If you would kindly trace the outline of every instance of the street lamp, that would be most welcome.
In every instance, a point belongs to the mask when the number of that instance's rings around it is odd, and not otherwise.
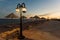
[[[20,4],[20,3],[17,5],[16,12],[20,13],[20,28],[19,39],[24,39],[24,38],[22,31],[22,27],[23,29],[22,24],[22,13],[26,13],[27,10],[25,6],[25,3]]]

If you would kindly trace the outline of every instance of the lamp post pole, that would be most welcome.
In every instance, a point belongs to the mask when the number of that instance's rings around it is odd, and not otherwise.
[[[23,38],[22,27],[23,29],[22,24],[22,9],[21,11],[22,7],[20,10],[20,38]]]
[[[22,30],[23,32],[22,27],[23,29],[22,24],[22,13],[25,13],[26,12],[25,3],[21,3],[23,4],[18,4],[16,10],[16,11],[20,13],[20,30],[19,37],[18,37],[20,40],[25,38],[23,35]]]

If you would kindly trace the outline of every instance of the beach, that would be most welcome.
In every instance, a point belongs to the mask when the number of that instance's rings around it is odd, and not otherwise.
[[[30,22],[26,23],[28,22],[24,23],[23,24],[23,34],[26,38],[34,40],[60,40],[60,21],[55,21],[49,20],[51,21],[46,21],[42,22],[38,21],[39,22],[33,21],[35,22]],[[6,25],[1,25],[0,30],[0,38],[3,38],[0,40],[4,40],[2,39],[6,40],[6,37],[8,37],[8,40],[10,39],[13,40],[18,40],[18,38],[16,32],[20,30],[20,28],[19,30],[20,26],[15,24],[16,25],[10,25],[4,26]],[[7,27],[10,26],[12,27]]]

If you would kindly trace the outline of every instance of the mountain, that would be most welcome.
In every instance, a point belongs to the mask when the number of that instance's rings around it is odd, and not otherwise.
[[[16,18],[20,18],[17,16],[13,13],[10,14],[4,17],[6,18],[15,19]]]

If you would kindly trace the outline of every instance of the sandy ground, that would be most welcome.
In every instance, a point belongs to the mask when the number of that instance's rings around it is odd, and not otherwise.
[[[60,40],[60,22],[58,21],[48,21],[42,24],[38,24],[36,27],[36,25],[31,27],[33,28],[32,29],[30,28],[32,30],[25,30],[24,33],[26,37],[36,40]]]
[[[23,31],[23,35],[27,38],[35,40],[60,40],[60,22],[58,21],[46,21],[48,22],[44,22],[43,24],[38,23],[38,25],[34,24],[36,25],[29,25],[29,29]],[[15,29],[1,33],[0,36],[0,40],[3,40],[4,37],[4,40],[5,40],[6,36],[11,34],[15,32],[17,31],[15,30],[19,30],[19,28],[15,28]],[[13,39],[9,38],[12,40],[18,40],[17,37]],[[10,35],[10,37],[11,37],[11,36]]]
[[[24,35],[28,38],[36,40],[60,40],[60,38],[57,37],[50,34],[51,33],[41,31],[34,29],[36,30],[26,30],[24,31]]]

